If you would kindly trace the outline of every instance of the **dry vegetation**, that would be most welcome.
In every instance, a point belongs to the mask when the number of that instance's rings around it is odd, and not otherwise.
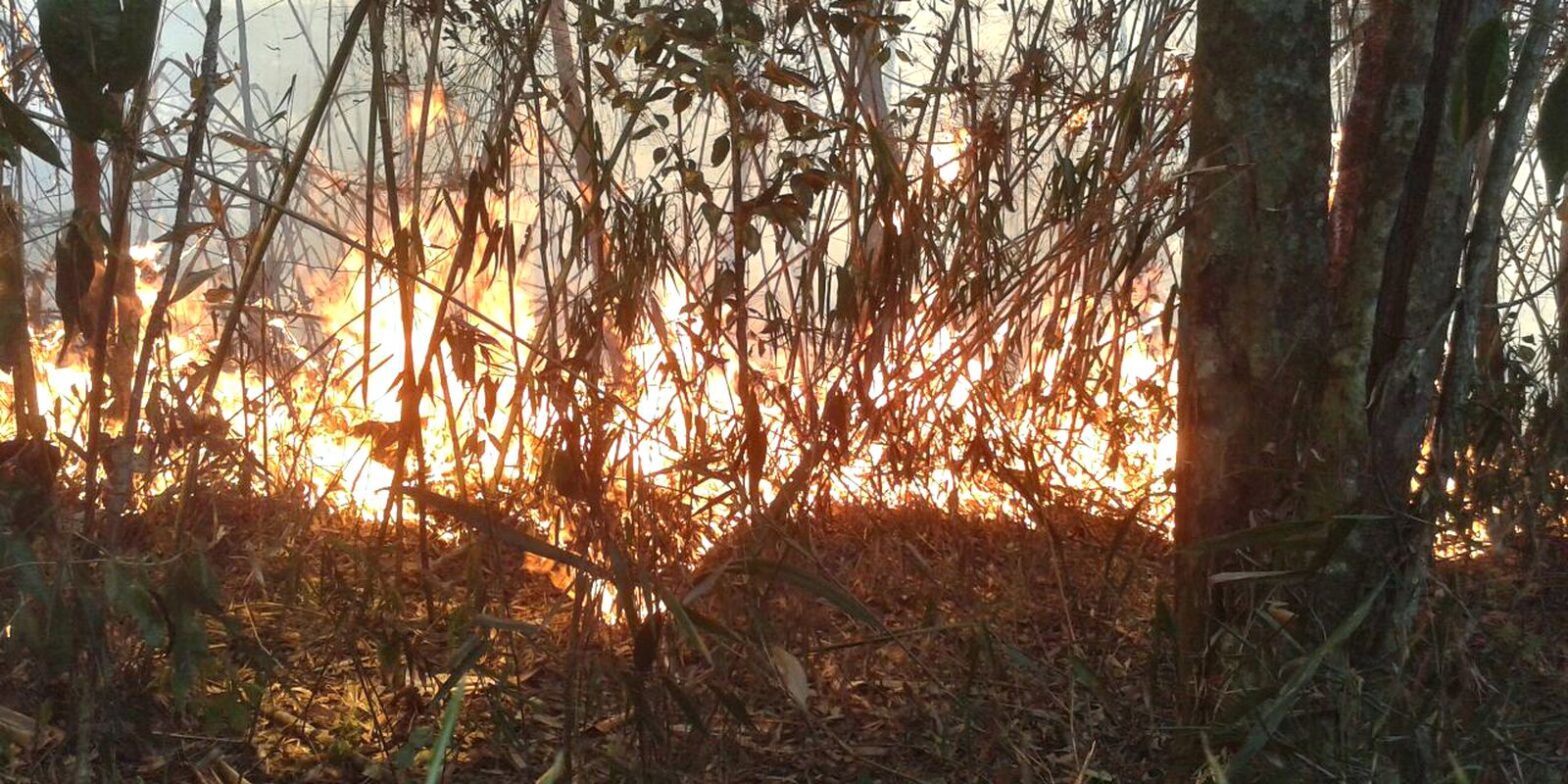
[[[1190,2],[935,3],[311,2],[289,0],[243,17],[215,2],[6,4],[6,215],[0,215],[0,351],[8,416],[0,452],[0,780],[289,781],[1153,781],[1179,775],[1182,739],[1243,736],[1258,718],[1244,711],[1201,728],[1177,726],[1168,575],[1174,429],[1173,288],[1184,194]],[[1415,659],[1452,781],[1557,781],[1568,760],[1564,579],[1568,569],[1550,427],[1550,320],[1522,298],[1505,324],[1509,383],[1487,386],[1474,461],[1438,514],[1449,534]],[[1507,287],[1540,290],[1551,215],[1534,181],[1512,200]],[[283,80],[255,65],[274,45],[299,69]],[[1481,510],[1493,507],[1493,545],[1476,539]]]

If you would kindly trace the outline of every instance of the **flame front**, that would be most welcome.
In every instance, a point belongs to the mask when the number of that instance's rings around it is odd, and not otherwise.
[[[300,308],[284,309],[266,295],[247,304],[238,352],[221,370],[215,388],[217,424],[191,407],[215,337],[233,307],[230,270],[219,273],[175,304],[165,342],[158,347],[132,498],[146,500],[173,489],[190,444],[203,437],[234,447],[213,451],[213,465],[361,521],[414,518],[420,510],[410,499],[389,503],[399,476],[443,494],[481,499],[528,499],[510,510],[538,533],[597,552],[593,530],[634,523],[635,508],[681,519],[678,529],[643,531],[687,568],[781,492],[809,459],[799,503],[824,502],[881,508],[921,505],[967,516],[1026,518],[1046,504],[1065,503],[1164,521],[1174,454],[1171,360],[1158,328],[1158,308],[1145,308],[1143,327],[1100,335],[1121,357],[1106,383],[1091,385],[1057,367],[1062,355],[1048,340],[952,317],[935,282],[912,293],[910,315],[878,328],[883,349],[875,361],[830,362],[820,350],[809,373],[801,367],[812,355],[773,349],[747,358],[763,443],[757,497],[745,484],[743,377],[729,321],[712,296],[665,272],[651,284],[653,305],[616,344],[618,371],[595,376],[560,356],[563,322],[542,299],[538,257],[485,263],[451,276],[464,207],[461,187],[404,189],[420,205],[416,256],[422,259],[409,319],[403,315],[390,222],[381,213],[374,236],[379,262],[356,250],[301,280],[309,296]],[[57,441],[85,445],[88,375],[82,351],[63,346],[58,325],[50,325],[34,341],[44,412]],[[521,188],[488,192],[477,259],[495,257],[494,239],[528,237],[539,220],[539,204]],[[396,446],[411,437],[403,427],[405,368],[429,366],[417,407],[418,441],[398,467]],[[955,132],[928,161],[947,185],[958,179],[968,135]],[[151,306],[166,248],[151,244],[135,249],[144,304]],[[435,356],[429,356],[447,279],[455,284]],[[430,124],[452,121],[444,95],[432,95]],[[595,411],[604,440],[585,433],[584,412]],[[524,142],[511,165],[524,168],[538,164]],[[409,125],[422,126],[422,101],[410,100]],[[610,616],[616,599],[607,591],[601,600]],[[558,584],[573,579],[557,568]]]

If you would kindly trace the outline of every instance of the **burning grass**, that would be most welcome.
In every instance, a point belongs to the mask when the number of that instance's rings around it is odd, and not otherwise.
[[[174,780],[406,780],[447,760],[450,777],[609,780],[1129,780],[1155,777],[1173,735],[1158,586],[1174,467],[1173,279],[1185,173],[1188,18],[1178,3],[1109,4],[1089,20],[1020,8],[995,58],[966,39],[987,14],[877,14],[851,3],[808,17],[787,8],[771,28],[695,6],[586,11],[556,2],[355,4],[306,85],[277,100],[225,46],[221,3],[212,3],[202,55],[153,74],[126,114],[131,142],[109,141],[110,204],[89,174],[50,259],[28,257],[21,229],[59,230],[29,203],[0,240],[25,291],[22,363],[0,382],[0,499],[12,516],[0,526],[6,676],[18,708],[47,726],[71,717],[70,748],[33,729],[9,759],[15,776],[51,780],[75,767]],[[929,44],[931,63],[883,86],[877,62],[912,49]],[[53,109],[51,81],[24,60],[5,79]],[[26,17],[11,20],[17,40],[36,41]],[[186,143],[180,160],[153,141]]]

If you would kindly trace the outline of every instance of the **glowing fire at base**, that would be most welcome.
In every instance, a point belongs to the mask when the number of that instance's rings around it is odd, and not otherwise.
[[[1058,383],[1057,352],[997,329],[987,332],[939,323],[922,307],[884,337],[883,360],[870,366],[818,357],[823,368],[809,382],[784,351],[750,357],[764,448],[757,499],[746,502],[742,374],[728,327],[704,298],[678,279],[658,279],[647,322],[619,341],[621,372],[594,380],[562,370],[555,329],[517,264],[510,273],[500,263],[458,278],[449,315],[418,406],[419,437],[403,468],[404,479],[452,496],[529,499],[520,513],[540,534],[594,548],[589,526],[631,525],[638,507],[682,520],[676,539],[659,543],[691,565],[743,520],[777,495],[818,443],[833,442],[799,499],[885,507],[922,505],[965,515],[1027,519],[1035,503],[1067,503],[1162,521],[1168,513],[1168,475],[1174,464],[1171,363],[1154,325],[1117,336],[1121,365],[1110,384]],[[413,501],[389,504],[402,418],[403,369],[424,367],[459,235],[460,191],[426,199],[418,232],[427,284],[414,286],[412,320],[405,325],[396,274],[352,251],[333,272],[305,279],[309,316],[282,308],[267,296],[247,304],[239,352],[219,372],[214,413],[191,410],[215,335],[233,308],[224,272],[173,305],[167,340],[156,352],[133,497],[142,500],[174,488],[190,444],[204,439],[214,465],[274,493],[295,491],[362,521],[417,515]],[[34,339],[42,408],[55,439],[85,445],[87,376],[84,352],[63,346],[59,325],[51,325]],[[539,206],[520,192],[488,195],[486,241],[529,236]],[[144,304],[152,303],[163,247],[142,245],[135,252]],[[598,412],[604,444],[583,435],[585,410]],[[943,180],[956,176],[960,149],[938,161]],[[393,233],[382,226],[380,252],[391,255]],[[445,101],[432,99],[432,120],[446,116]],[[600,596],[608,616],[617,603],[608,590]]]

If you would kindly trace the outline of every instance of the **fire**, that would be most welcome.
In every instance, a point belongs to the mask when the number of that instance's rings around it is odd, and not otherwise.
[[[617,341],[625,373],[618,381],[571,377],[550,353],[556,322],[523,264],[488,264],[457,276],[439,342],[437,318],[461,236],[462,191],[428,186],[418,233],[424,263],[406,324],[395,271],[357,249],[302,281],[310,300],[284,309],[268,295],[246,304],[231,301],[228,272],[217,273],[174,305],[167,337],[153,369],[134,500],[173,490],[189,444],[198,437],[227,442],[226,465],[277,493],[294,490],[355,520],[416,519],[414,502],[392,503],[405,367],[431,368],[417,407],[418,441],[400,475],[448,496],[530,499],[521,515],[537,534],[596,553],[592,527],[635,523],[638,504],[684,519],[678,540],[667,542],[691,565],[783,488],[803,464],[812,478],[800,501],[820,500],[882,508],[921,505],[973,516],[1027,518],[1034,503],[1068,503],[1162,521],[1169,513],[1168,479],[1175,455],[1170,348],[1160,339],[1158,309],[1144,314],[1143,327],[1102,337],[1120,356],[1120,367],[1096,371],[1110,380],[1090,385],[1082,371],[1059,368],[1059,350],[1014,328],[951,317],[937,307],[944,295],[935,282],[914,293],[914,313],[884,335],[883,357],[870,365],[821,357],[810,374],[786,351],[761,352],[748,357],[765,449],[758,498],[750,499],[739,472],[746,393],[731,332],[705,292],[669,274],[654,281],[646,322]],[[84,351],[63,351],[58,324],[45,328],[34,341],[43,407],[55,439],[85,445],[87,377]],[[573,409],[605,412],[599,502],[571,487],[572,460]],[[246,307],[241,352],[218,372],[216,420],[192,409],[210,348],[231,308]],[[477,259],[497,237],[529,237],[540,205],[523,190],[486,195],[487,232]],[[932,150],[930,163],[945,182],[957,178],[969,135],[960,129]],[[154,300],[164,248],[150,244],[134,251],[144,303]],[[377,256],[394,254],[391,226],[377,226]],[[439,89],[430,95],[431,118],[446,117],[446,99]],[[598,593],[606,618],[618,612],[614,592]],[[539,166],[524,143],[513,167]],[[551,577],[566,588],[574,576],[556,567]],[[825,455],[812,449],[826,439],[835,445]]]
[[[409,95],[406,121],[410,131],[416,133],[423,127],[428,127],[425,121],[426,101],[429,106],[429,127],[448,121],[448,107],[445,90],[439,85],[433,85],[427,94],[413,93]]]
[[[1081,132],[1092,125],[1094,108],[1093,104],[1084,104],[1074,111],[1069,120],[1066,127],[1070,132],[1075,133]]]
[[[958,128],[945,133],[932,144],[931,163],[939,178],[943,183],[950,184],[956,182],[962,172],[963,158],[970,145],[969,131],[963,128]]]

